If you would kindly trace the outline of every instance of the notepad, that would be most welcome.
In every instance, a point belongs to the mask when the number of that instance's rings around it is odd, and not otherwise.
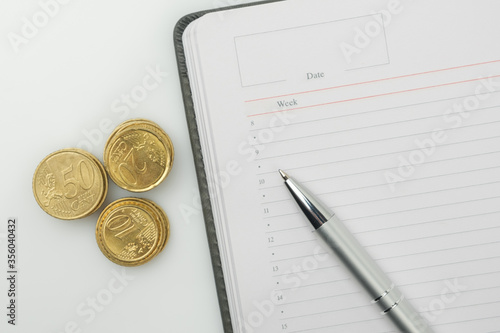
[[[437,332],[498,332],[500,325],[500,82],[499,3],[494,1],[387,1],[307,0],[277,2],[208,13],[193,21],[184,31],[183,45],[197,130],[193,148],[201,161],[207,185],[206,192],[215,229],[216,254],[221,266],[232,328],[236,332],[397,332],[392,323],[382,316],[349,272],[320,246],[313,230],[288,193],[277,171],[280,167],[300,182],[331,208]]]

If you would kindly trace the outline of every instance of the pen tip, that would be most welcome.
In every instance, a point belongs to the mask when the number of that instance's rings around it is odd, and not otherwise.
[[[289,177],[283,170],[279,169],[278,170],[283,179],[286,181]]]

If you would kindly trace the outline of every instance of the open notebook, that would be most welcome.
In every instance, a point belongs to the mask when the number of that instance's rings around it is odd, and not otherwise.
[[[191,84],[185,87],[189,125],[195,129],[193,143],[208,220],[217,239],[211,238],[217,281],[223,281],[221,300],[227,307],[234,332],[396,332],[392,323],[381,315],[346,269],[319,247],[312,228],[292,200],[277,171],[281,167],[331,207],[437,332],[500,332],[500,26],[498,1],[442,1],[306,0],[276,2],[191,16],[184,30],[180,54]]]

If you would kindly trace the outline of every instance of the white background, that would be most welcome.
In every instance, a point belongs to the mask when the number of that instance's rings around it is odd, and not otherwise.
[[[202,217],[192,154],[185,118],[172,38],[174,25],[183,16],[192,12],[250,1],[226,0],[181,0],[159,1],[152,0],[68,1],[62,4],[53,0],[30,1],[0,0],[0,94],[1,126],[0,249],[0,332],[221,332],[222,328],[204,224]],[[87,218],[75,221],[63,221],[50,217],[40,209],[33,198],[31,186],[33,172],[43,157],[56,150],[81,145],[101,159],[105,141],[111,129],[124,120],[138,117],[148,118],[158,123],[170,136],[175,146],[175,159],[172,172],[158,188],[138,196],[154,200],[168,213],[171,225],[171,237],[164,251],[148,264],[134,268],[123,268],[107,260],[98,249],[95,239],[95,223],[101,210]],[[6,226],[8,217],[18,217],[18,258],[17,313],[16,326],[7,325]],[[110,190],[105,205],[121,197],[132,195],[110,182]],[[148,94],[126,104],[123,98],[134,93],[139,96],[141,91]],[[150,71],[162,72],[156,82],[151,80]],[[41,4],[52,4],[46,6],[51,15],[44,14]],[[149,91],[142,88],[144,79],[149,83]],[[125,283],[115,277],[127,275]]]

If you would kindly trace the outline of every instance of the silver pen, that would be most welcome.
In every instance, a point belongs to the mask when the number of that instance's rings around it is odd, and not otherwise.
[[[433,331],[428,324],[420,315],[370,256],[333,212],[323,205],[283,171],[279,168],[279,173],[283,178],[287,187],[303,212],[315,229],[325,248],[334,252],[367,291],[372,299],[372,303],[377,303],[381,310],[381,314],[389,316],[401,331],[407,333],[432,333]]]

